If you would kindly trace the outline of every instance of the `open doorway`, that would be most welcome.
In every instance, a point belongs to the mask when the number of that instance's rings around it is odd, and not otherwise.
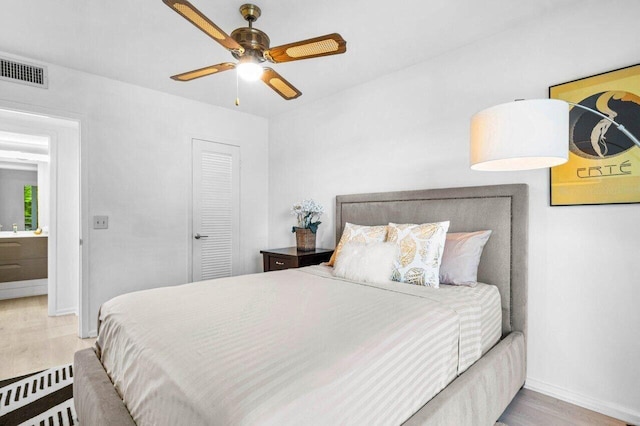
[[[0,254],[10,263],[4,269],[5,278],[0,280],[0,299],[10,299],[42,294],[47,294],[47,316],[57,316],[81,313],[82,252],[81,247],[80,124],[78,120],[60,118],[0,108],[0,179],[12,180],[14,195],[12,199],[13,213],[5,218],[0,209],[0,241],[8,242],[3,249],[8,253]],[[42,277],[43,247],[47,273]],[[80,314],[76,334],[81,335],[82,323]],[[0,267],[0,279],[3,272]]]
[[[48,247],[50,183],[49,150],[50,140],[49,136],[21,133],[14,133],[0,129],[0,299],[6,299],[48,294]]]

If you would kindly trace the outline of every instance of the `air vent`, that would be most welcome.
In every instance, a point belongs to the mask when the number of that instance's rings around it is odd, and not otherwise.
[[[8,81],[44,88],[48,87],[47,69],[43,66],[31,64],[24,62],[18,62],[14,60],[10,60],[5,58],[0,58],[0,80]]]

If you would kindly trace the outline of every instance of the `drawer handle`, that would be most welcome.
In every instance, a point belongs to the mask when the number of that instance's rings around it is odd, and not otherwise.
[[[279,266],[282,266],[286,264],[284,262],[276,261],[275,260],[275,264]]]
[[[20,247],[21,245],[21,244],[14,242],[10,242],[8,243],[0,243],[0,247]]]
[[[0,270],[18,269],[22,268],[21,267],[21,265],[15,264],[9,264],[5,265],[0,265]]]

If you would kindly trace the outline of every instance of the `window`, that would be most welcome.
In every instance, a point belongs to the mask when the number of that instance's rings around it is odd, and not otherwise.
[[[24,185],[24,214],[25,230],[36,230],[38,226],[37,194],[37,186],[29,185]]]

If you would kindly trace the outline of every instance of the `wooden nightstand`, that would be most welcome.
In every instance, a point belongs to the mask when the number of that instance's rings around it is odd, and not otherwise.
[[[300,251],[295,247],[284,248],[265,250],[260,251],[263,255],[264,272],[315,265],[329,261],[334,249],[328,249],[318,248],[313,251]]]

